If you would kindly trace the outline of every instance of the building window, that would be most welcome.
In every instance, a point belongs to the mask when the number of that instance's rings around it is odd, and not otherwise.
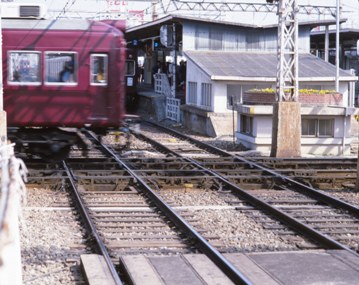
[[[198,50],[208,50],[209,48],[209,33],[208,28],[198,27],[196,27],[195,36],[195,49]]]
[[[242,87],[241,85],[229,84],[227,86],[227,108],[229,109],[233,109],[233,107],[239,104],[241,104],[241,97]]]
[[[12,84],[16,84],[37,85],[41,84],[40,71],[40,52],[16,51],[9,51],[8,54],[8,83]]]
[[[197,104],[197,82],[188,82],[188,103],[193,104]]]
[[[91,55],[90,64],[90,71],[91,85],[107,85],[108,71],[108,56],[105,54],[93,54]]]
[[[253,135],[253,117],[244,115],[241,115],[240,118],[240,132],[244,134],[251,135]]]
[[[223,33],[219,31],[215,30],[210,30],[210,36],[209,34],[210,43],[209,41],[210,46],[210,50],[221,50],[222,48]]]
[[[201,86],[201,106],[208,108],[208,109],[211,108],[212,104],[212,84],[208,83],[202,83]]]
[[[45,57],[45,83],[49,84],[64,85],[76,85],[77,81],[77,59],[76,53],[72,52],[46,52]]]
[[[334,119],[316,119],[313,118],[309,119],[302,119],[302,136],[311,137],[333,137],[334,135]]]

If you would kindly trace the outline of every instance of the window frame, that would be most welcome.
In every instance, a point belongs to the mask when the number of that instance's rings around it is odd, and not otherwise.
[[[8,70],[7,75],[7,84],[9,85],[13,85],[20,86],[18,85],[25,86],[40,86],[42,83],[42,77],[41,68],[42,64],[41,52],[39,51],[18,50],[10,50],[8,51],[7,52],[7,66]],[[34,54],[38,55],[38,66],[37,70],[38,76],[38,80],[36,81],[14,81],[10,80],[10,73],[13,69],[14,68],[10,68],[10,62],[11,60],[9,55],[13,53],[30,54]]]
[[[69,86],[73,87],[78,85],[78,79],[79,81],[78,74],[78,52],[72,51],[45,51],[44,54],[44,61],[43,59],[44,65],[44,75],[43,77],[44,85],[49,86]],[[48,81],[47,77],[48,75],[47,70],[48,66],[47,57],[50,54],[69,54],[73,55],[74,65],[74,72],[73,70],[74,77],[74,81],[72,82]],[[64,69],[63,68],[62,66],[60,70]]]
[[[125,76],[135,76],[136,74],[136,61],[133,59],[126,59],[125,64]],[[133,72],[131,73],[128,72],[128,67],[127,69],[128,64],[129,63],[133,64]]]
[[[108,84],[108,77],[109,57],[107,53],[94,53],[90,55],[90,67],[89,74],[90,80],[89,78],[90,85],[95,86],[107,86]],[[93,62],[94,57],[101,57],[105,59],[104,62],[104,77],[103,82],[96,82],[94,79],[95,76],[97,76],[97,71],[95,74],[94,67],[94,60]]]
[[[200,106],[208,110],[211,110],[213,106],[212,99],[213,101],[213,92],[212,83],[201,82],[201,91]]]
[[[188,84],[188,104],[197,105],[197,82],[191,81],[189,81]]]
[[[334,137],[334,119],[318,119],[318,137],[326,138],[329,137]],[[323,122],[327,124],[329,121],[330,125],[329,127],[330,129],[329,134],[327,134],[327,126],[325,126],[325,134],[321,134],[321,123]]]
[[[250,136],[253,136],[253,116],[250,116],[242,114],[240,116],[240,133]]]
[[[327,138],[334,137],[334,125],[335,121],[334,118],[302,118],[301,127],[302,125],[301,132],[301,136],[304,137],[311,138],[309,137],[316,138]],[[303,128],[305,119],[309,123],[314,124],[314,131],[313,133],[303,134]],[[331,134],[327,134],[327,132],[324,134],[321,133],[321,129],[320,124],[322,123],[328,123],[330,124],[329,128],[331,129],[329,133]],[[325,130],[327,131],[328,127],[325,127]]]
[[[126,59],[125,62],[125,70],[126,86],[130,86],[131,87],[135,85],[135,79],[134,79],[136,75],[136,61],[133,59]],[[129,64],[133,65],[133,72],[131,73],[128,72],[129,68],[128,67]]]

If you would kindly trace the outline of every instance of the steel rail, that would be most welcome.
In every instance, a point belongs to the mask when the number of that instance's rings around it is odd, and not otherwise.
[[[73,192],[75,195],[78,206],[82,216],[83,216],[87,225],[91,230],[91,234],[96,242],[97,248],[99,252],[104,258],[113,278],[117,285],[123,285],[122,281],[121,281],[112,261],[106,248],[100,236],[97,231],[96,227],[93,222],[88,211],[87,210],[75,184],[75,177],[73,173],[64,160],[63,162],[63,166],[67,174],[67,179],[70,181]]]
[[[162,128],[171,133],[185,140],[192,142],[192,143],[200,146],[205,149],[209,149],[215,153],[220,155],[234,158],[234,159],[247,164],[251,167],[254,167],[266,172],[283,181],[289,182],[291,186],[296,186],[295,190],[305,195],[308,195],[325,203],[333,206],[337,208],[343,209],[349,212],[354,215],[359,216],[359,207],[328,195],[319,191],[316,189],[307,185],[301,183],[291,178],[281,174],[258,163],[230,153],[216,147],[197,140],[180,133],[172,129],[170,129],[152,122],[144,121],[145,122],[156,126]]]
[[[267,211],[278,219],[286,224],[290,227],[295,229],[310,238],[331,249],[342,249],[350,252],[356,255],[359,255],[357,253],[344,245],[314,229],[273,206],[262,200],[250,194],[245,190],[231,182],[221,175],[204,167],[199,163],[192,159],[183,157],[179,154],[159,143],[151,139],[141,135],[159,147],[166,150],[170,153],[185,160],[193,163],[196,167],[200,168],[205,172],[220,180],[223,183],[229,187],[236,193],[242,197],[250,203]],[[160,127],[178,135],[179,136],[190,141],[197,143],[207,148],[207,147],[212,148],[212,146],[188,137],[175,131],[165,127],[159,126]],[[285,180],[297,183],[297,182],[258,165],[261,170],[266,171]],[[238,157],[213,146],[213,150],[217,152],[232,156],[238,159]],[[329,196],[323,195],[327,198],[333,198]],[[345,206],[347,203],[341,201]],[[245,161],[244,162],[252,164],[252,163]],[[255,163],[253,166],[258,167]],[[311,189],[317,191],[310,187],[307,188]]]
[[[139,135],[145,138],[151,143],[160,147],[165,151],[184,159],[185,161],[190,162],[198,168],[202,169],[202,171],[209,174],[214,178],[219,180],[233,191],[251,204],[265,210],[278,219],[292,228],[302,233],[311,239],[316,241],[325,246],[329,249],[343,249],[355,253],[351,249],[324,235],[318,231],[311,227],[303,223],[282,211],[262,200],[250,194],[245,190],[234,184],[218,173],[208,169],[204,167],[196,161],[190,158],[185,158],[178,154],[174,151],[159,143],[149,138]]]
[[[179,228],[193,239],[197,245],[199,249],[217,265],[235,284],[245,284],[247,285],[252,284],[245,276],[216,249],[205,239],[189,224],[171,207],[158,195],[154,192],[148,184],[139,176],[125,163],[109,148],[105,145],[99,142],[97,138],[93,134],[88,132],[88,136],[89,135],[99,143],[104,150],[106,152],[114,158],[116,162],[132,176],[138,184],[142,186],[146,194],[148,194],[159,209],[164,212],[167,217]]]

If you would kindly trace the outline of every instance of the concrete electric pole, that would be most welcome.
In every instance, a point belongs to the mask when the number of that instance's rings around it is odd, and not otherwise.
[[[273,119],[271,156],[276,157],[301,157],[301,109],[298,100],[298,25],[297,14],[299,10],[296,0],[267,0],[267,3],[277,2],[278,28],[278,34],[277,55],[278,59],[277,64],[276,101],[273,105]]]

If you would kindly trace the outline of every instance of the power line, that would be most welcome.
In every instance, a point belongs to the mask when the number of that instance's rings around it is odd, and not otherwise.
[[[63,9],[60,12],[56,18],[58,19],[63,13],[65,15],[68,10],[75,4],[77,0],[72,0],[72,2],[70,5],[71,0],[68,0],[65,5]],[[69,5],[71,6],[69,6],[67,10],[67,7]]]

